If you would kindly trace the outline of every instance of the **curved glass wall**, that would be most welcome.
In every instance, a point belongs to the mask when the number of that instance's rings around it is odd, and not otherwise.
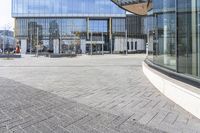
[[[200,1],[198,0],[153,0],[153,7],[152,11],[150,11],[148,16],[147,25],[153,21],[153,28],[148,28],[148,37],[149,47],[151,43],[152,45],[153,49],[149,49],[149,53],[154,53],[151,55],[149,55],[149,60],[158,65],[172,70],[187,75],[200,78]],[[152,37],[152,42],[150,41]]]
[[[42,16],[51,17],[51,16],[55,17],[55,16],[59,17],[66,16],[64,17],[81,16],[79,17],[88,16],[97,16],[95,17],[103,16],[101,17],[112,16],[125,17],[125,11],[119,8],[119,7],[109,0],[12,0],[12,16],[15,17],[21,16],[22,17],[34,17]]]
[[[176,21],[175,4],[175,0],[158,0],[160,1],[154,0],[153,3],[154,3],[153,6],[154,15],[153,13],[154,19],[154,41],[153,45],[154,49],[153,48],[154,54],[153,59],[154,63],[171,69],[176,70],[176,56],[175,52],[176,44],[176,38],[175,40],[176,34]]]

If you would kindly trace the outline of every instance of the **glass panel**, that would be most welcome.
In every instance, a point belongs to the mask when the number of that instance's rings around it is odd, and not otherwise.
[[[197,56],[198,60],[197,66],[198,74],[199,79],[200,77],[200,1],[198,0],[196,0],[197,4],[196,2],[197,6],[196,5],[197,14],[197,40],[198,38],[197,43],[197,51],[198,55],[197,53],[198,58]]]
[[[170,8],[173,8],[173,11],[170,10],[170,12],[166,12],[154,14],[155,18],[154,20],[155,22],[154,29],[155,27],[154,40],[154,55],[153,59],[156,64],[166,67],[170,69],[176,70],[176,51],[175,53],[176,45],[176,21],[175,4],[175,0],[162,0],[162,9],[167,11],[169,7]],[[159,3],[158,1],[157,5]]]
[[[128,41],[127,44],[127,50],[130,50],[129,44],[130,45]]]
[[[135,43],[135,49],[137,52],[137,40]]]
[[[196,10],[196,1],[186,0],[179,0],[177,1],[178,5],[178,11],[177,15],[178,19],[178,72],[179,72],[196,76],[198,75],[198,47],[197,34],[196,36],[197,31],[197,27],[196,12],[192,12],[192,10]]]
[[[134,50],[134,45],[132,41],[131,44],[131,50]]]
[[[148,28],[147,32],[148,34],[149,47],[153,39],[153,61],[154,63],[167,68],[175,70],[181,73],[195,77],[200,77],[200,1],[198,0],[153,0],[153,9],[149,13],[150,15],[147,20],[146,24]],[[154,18],[153,19],[153,30],[151,30],[150,22],[150,17]],[[148,59],[152,60],[151,55]]]
[[[148,16],[145,20],[145,33],[147,33],[147,37],[148,41],[147,39],[148,45],[148,59],[152,61],[153,61],[153,50],[154,36],[155,32],[154,27],[154,20],[153,22],[154,18],[151,14],[150,16]]]
[[[120,33],[121,31],[121,33],[125,32],[125,22],[126,24],[125,19],[112,19],[112,32],[115,33]]]
[[[107,32],[108,30],[108,20],[90,20],[90,25],[89,23],[90,27],[90,32],[97,33]]]
[[[125,17],[125,11],[120,8],[111,1],[109,0],[13,0],[13,4],[12,6],[14,7],[13,14],[15,16],[59,16],[59,17],[64,15],[65,16],[86,16],[84,17],[93,16],[104,16],[102,17],[108,16]]]

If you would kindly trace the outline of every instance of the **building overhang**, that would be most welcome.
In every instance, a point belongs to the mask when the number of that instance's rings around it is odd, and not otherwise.
[[[152,1],[150,0],[111,0],[120,7],[124,9],[129,12],[133,13],[137,15],[141,15],[143,16],[147,15],[148,9],[149,11],[152,7]]]

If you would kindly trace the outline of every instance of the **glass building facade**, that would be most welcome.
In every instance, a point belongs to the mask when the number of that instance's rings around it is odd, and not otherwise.
[[[155,64],[160,66],[185,75],[199,79],[200,77],[200,0],[153,0],[152,3],[153,7],[148,13],[147,19],[146,26],[148,33],[149,53],[148,59],[152,61]]]
[[[134,0],[111,0],[122,8],[127,5],[131,6],[136,5],[140,5],[137,3],[147,3],[147,14],[144,19],[144,30],[147,35],[148,51],[148,60],[152,62],[153,64],[162,68],[165,68],[174,72],[179,73],[184,77],[196,80],[199,82],[200,76],[200,1],[198,0],[140,0],[142,1]],[[131,12],[133,10],[130,8],[123,8]]]
[[[60,17],[62,16],[67,17],[65,16],[70,17],[74,16],[75,17],[79,16],[81,17],[85,16],[86,17],[90,16],[93,17],[100,17],[98,16],[106,17],[104,16],[113,17],[119,16],[117,17],[123,17],[125,12],[115,5],[109,0],[12,0],[12,5],[13,3],[12,10],[12,16],[15,17],[20,17],[24,16],[25,17],[34,17],[32,16],[39,17],[37,16],[46,17],[44,16],[49,17],[49,16],[56,17]]]
[[[12,15],[15,19],[15,37],[20,40],[25,39],[27,40],[28,50],[33,49],[36,45],[38,37],[40,43],[44,48],[42,50],[52,52],[53,48],[54,40],[58,39],[63,53],[65,50],[74,49],[74,45],[76,45],[76,50],[80,49],[82,43],[86,43],[86,46],[89,45],[90,41],[97,42],[94,49],[98,50],[103,49],[106,51],[111,51],[112,40],[113,34],[121,34],[125,32],[125,18],[126,16],[125,11],[121,9],[116,5],[109,0],[12,0]],[[104,43],[104,47],[101,45],[97,45],[100,44]]]
[[[4,47],[4,51],[6,51],[6,52],[10,50],[12,51],[15,47],[15,40],[13,31],[5,30],[0,30],[0,52],[1,50],[0,55],[2,52]]]

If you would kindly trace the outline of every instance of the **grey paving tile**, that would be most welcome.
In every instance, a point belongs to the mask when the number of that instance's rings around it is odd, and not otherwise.
[[[110,56],[83,56],[72,59],[50,59],[41,57],[37,59],[29,57],[7,62],[0,61],[0,66],[13,66],[11,67],[0,67],[0,133],[16,131],[20,132],[35,133],[49,132],[62,133],[86,133],[90,132],[101,133],[103,132],[108,133],[113,132],[128,133],[137,132],[141,133],[170,132],[200,132],[200,121],[189,113],[185,111],[160,93],[147,79],[142,72],[141,64],[145,57],[144,55],[120,56],[116,55]]]

